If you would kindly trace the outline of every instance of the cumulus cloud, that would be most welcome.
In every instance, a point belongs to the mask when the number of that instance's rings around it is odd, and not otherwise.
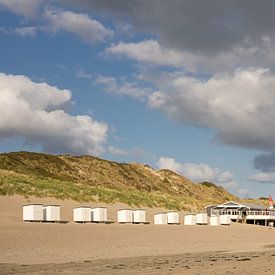
[[[92,44],[98,42],[102,42],[113,35],[113,31],[105,27],[99,22],[96,20],[92,19],[86,14],[77,13],[69,11],[63,11],[52,7],[48,7],[44,13],[45,18],[48,20],[50,25],[49,30],[54,32],[61,31],[66,31],[74,34],[80,37],[84,41]]]
[[[179,52],[171,49],[167,49],[160,46],[158,42],[154,40],[146,40],[141,42],[135,43],[125,43],[121,42],[116,45],[113,45],[105,50],[106,54],[111,54],[122,55],[135,60],[152,64],[161,65],[174,66],[178,67],[179,66],[183,66],[184,56]]]
[[[138,148],[138,147],[127,150],[112,146],[109,146],[108,148],[108,152],[113,155],[120,156],[128,156],[138,158],[146,158],[146,159],[150,158],[154,158],[154,155],[150,152],[147,151],[141,148]]]
[[[124,156],[128,156],[129,154],[130,153],[126,150],[112,146],[109,146],[108,148],[108,152],[113,155]]]
[[[0,0],[0,8],[1,6],[3,7],[18,15],[21,15],[28,18],[31,18],[36,16],[43,3],[46,1],[44,0]]]
[[[23,27],[20,27],[12,29],[1,27],[0,28],[0,32],[4,33],[5,34],[11,34],[23,37],[34,37],[39,29],[38,27],[32,26],[27,26]]]
[[[65,110],[66,105],[70,104],[71,94],[70,90],[61,90],[56,87],[43,83],[35,83],[25,76],[9,75],[0,73],[0,138],[20,137],[30,144],[39,145],[47,152],[58,153],[85,154],[90,154],[99,155],[104,151],[104,147],[107,137],[107,125],[96,121],[89,116],[82,115],[74,116],[68,114]]]
[[[139,42],[126,43],[120,42],[107,48],[104,53],[121,56],[135,60],[149,65],[166,66],[181,68],[194,73],[212,73],[231,70],[241,65],[245,67],[249,67],[257,64],[257,66],[266,66],[273,65],[275,58],[275,52],[272,46],[274,43],[267,37],[262,37],[257,46],[255,45],[249,40],[245,39],[242,46],[235,47],[229,52],[217,54],[214,59],[211,55],[206,55],[202,53],[192,52],[184,50],[179,50],[162,46],[157,40],[146,40]]]
[[[275,172],[261,172],[263,173],[258,173],[252,174],[249,178],[249,180],[257,182],[266,183],[275,183]]]
[[[114,35],[113,31],[107,28],[97,20],[91,18],[88,14],[72,12],[73,11],[67,11],[48,5],[41,5],[47,0],[0,0],[0,7],[7,9],[16,14],[25,16],[30,19],[34,19],[39,14],[43,20],[44,18],[43,25],[39,27],[31,26],[25,26],[6,31],[5,33],[13,33],[22,36],[34,36],[37,30],[42,30],[48,32],[54,32],[64,31],[75,34],[84,41],[91,44],[104,41]],[[34,23],[38,24],[42,22],[33,21]]]
[[[255,157],[254,160],[254,168],[261,171],[266,172],[275,171],[275,153],[273,152],[274,153],[265,154],[261,154]]]
[[[159,91],[154,93],[150,96],[149,103],[151,107],[161,110],[173,119],[194,125],[215,129],[216,133],[215,139],[220,142],[226,144],[266,150],[274,149],[275,143],[275,130],[273,126],[275,118],[275,97],[274,93],[275,79],[275,75],[266,69],[237,69],[233,74],[227,75],[215,75],[211,78],[207,80],[199,79],[193,77],[175,73],[168,74],[160,79],[156,80],[155,84]]]
[[[274,152],[272,153],[263,154],[257,155],[254,159],[254,169],[262,171],[252,174],[249,178],[249,180],[262,183],[275,183],[275,154]]]
[[[148,97],[148,95],[152,92],[151,89],[147,88],[143,88],[141,87],[137,84],[125,81],[125,80],[120,81],[117,79],[113,77],[109,77],[100,75],[98,75],[95,81],[95,83],[102,86],[103,90],[104,91],[108,93],[118,95],[125,96],[129,96],[138,99],[142,100]],[[87,77],[87,75],[85,75],[81,74],[81,77]]]
[[[160,157],[157,163],[158,169],[168,169],[178,173],[190,179],[195,182],[200,182],[207,181],[216,183],[221,185],[227,188],[232,188],[238,186],[234,180],[234,176],[231,172],[222,170],[217,168],[213,168],[205,164],[183,163],[177,162],[174,158]]]
[[[29,26],[27,27],[22,27],[16,28],[14,29],[14,33],[18,35],[23,37],[30,36],[32,37],[36,35],[37,29],[38,28],[33,26]]]
[[[183,51],[188,54],[202,56],[204,60],[209,55],[209,60],[215,63],[218,56],[222,62],[222,57],[226,57],[224,63],[227,64],[227,59],[236,56],[236,62],[249,62],[249,66],[258,66],[258,61],[262,62],[263,57],[267,63],[271,51],[274,59],[275,25],[275,6],[272,0],[262,2],[247,0],[242,1],[234,0],[225,2],[216,0],[212,1],[204,1],[194,0],[190,1],[144,0],[114,0],[110,1],[106,0],[67,0],[62,2],[66,5],[70,3],[75,6],[88,10],[101,12],[109,17],[112,15],[116,18],[130,22],[135,30],[157,37],[161,45],[166,48],[176,50]],[[264,40],[270,42],[270,50],[266,51],[260,51]],[[248,52],[261,52],[261,56],[251,54]],[[247,59],[247,54],[249,54],[250,59]],[[272,64],[274,60],[268,63]]]

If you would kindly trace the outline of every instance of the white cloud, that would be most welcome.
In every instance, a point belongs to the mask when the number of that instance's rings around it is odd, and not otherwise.
[[[0,138],[11,137],[22,137],[27,143],[39,145],[46,151],[56,153],[89,154],[99,155],[104,151],[104,147],[107,137],[107,125],[94,120],[89,116],[82,115],[77,116],[73,116],[65,112],[64,107],[71,103],[71,92],[68,90],[61,90],[56,87],[43,83],[36,83],[31,81],[28,77],[22,76],[8,75],[0,73]]]
[[[112,146],[109,146],[108,148],[108,152],[113,155],[124,156],[128,156],[129,154],[130,153],[126,150]]]
[[[125,56],[127,58],[133,59],[140,62],[153,65],[164,66],[171,66],[177,68],[183,68],[194,73],[201,72],[211,73],[216,72],[231,70],[241,65],[245,67],[249,67],[257,64],[257,66],[266,66],[273,65],[275,58],[275,53],[273,45],[274,43],[269,37],[263,36],[257,45],[253,44],[250,39],[244,39],[242,45],[236,46],[230,51],[217,53],[214,59],[212,55],[207,55],[200,52],[195,52],[183,50],[178,50],[160,45],[159,41],[153,40],[146,40],[135,43],[127,43],[121,42],[106,49],[104,53],[115,55]]]
[[[27,27],[23,27],[15,28],[13,32],[18,35],[23,37],[30,36],[32,37],[36,35],[37,28],[33,26],[29,26]]]
[[[21,36],[34,36],[38,29],[42,31],[55,33],[59,31],[65,31],[76,35],[81,38],[81,40],[91,44],[104,41],[108,38],[112,37],[114,33],[113,31],[107,28],[97,20],[93,19],[87,14],[77,13],[70,11],[65,11],[48,5],[41,7],[45,0],[0,0],[0,8],[3,7],[19,15],[22,15],[28,18],[35,18],[40,11],[41,18],[44,18],[43,26],[37,27],[32,26],[30,27],[19,27],[12,30],[5,30],[5,33],[14,33]],[[40,22],[36,21],[32,22],[37,24]]]
[[[151,107],[161,110],[173,119],[197,126],[215,129],[217,133],[215,138],[220,142],[227,144],[259,149],[266,150],[274,149],[275,143],[275,130],[274,126],[275,116],[275,96],[274,92],[275,82],[275,75],[266,69],[239,69],[228,75],[223,74],[214,76],[207,80],[190,77],[177,73],[166,74],[154,82],[159,91],[154,93],[150,96],[149,103]]]
[[[157,163],[158,169],[168,169],[178,173],[190,179],[195,182],[200,182],[207,181],[219,184],[227,188],[232,188],[238,186],[234,180],[234,176],[231,172],[222,170],[217,168],[213,168],[205,164],[183,163],[177,162],[174,158],[160,157]]]
[[[137,43],[125,43],[121,42],[116,45],[113,45],[105,50],[106,53],[109,54],[123,55],[129,58],[134,59],[138,61],[149,63],[157,65],[177,66],[183,66],[184,56],[180,53],[174,50],[168,49],[161,47],[157,41],[153,40],[147,40]]]
[[[74,1],[76,5],[91,11],[99,11],[108,15],[112,14],[122,22],[131,22],[134,31],[155,37],[160,41],[162,46],[169,49],[171,48],[190,56],[194,63],[189,65],[196,65],[199,70],[203,67],[197,65],[201,64],[208,71],[212,69],[219,72],[221,68],[213,68],[216,65],[223,67],[234,65],[234,67],[245,66],[273,66],[275,60],[274,56],[275,32],[274,34],[275,22],[274,16],[275,8],[274,1],[253,1],[249,0],[237,1],[173,1],[161,0],[155,1],[141,0],[137,1],[129,0],[114,0],[110,1],[95,0],[91,1]],[[127,53],[131,55],[131,51],[127,48]],[[151,56],[157,56],[154,51]],[[134,45],[129,45],[132,49]],[[142,48],[143,44],[139,46]]]
[[[0,32],[4,33],[5,34],[11,34],[23,37],[28,37],[26,36],[33,37],[36,35],[36,34],[39,28],[38,28],[34,26],[27,26],[25,27],[20,27],[12,29],[4,28],[5,27],[0,27]]]
[[[113,146],[109,146],[108,148],[108,152],[113,155],[122,156],[128,156],[138,158],[146,158],[148,161],[148,158],[152,159],[156,158],[155,157],[152,153],[145,150],[141,148],[138,148],[138,147],[127,150],[119,148]]]
[[[81,70],[76,73],[76,77],[81,78],[88,79],[92,80],[94,78],[93,74],[90,74],[82,70]]]
[[[182,173],[183,171],[183,165],[181,163],[175,162],[177,161],[173,158],[164,157],[160,157],[157,163],[158,168],[161,169],[168,169],[178,173]]]
[[[50,25],[49,30],[54,32],[61,31],[65,31],[76,34],[78,36],[84,41],[88,43],[93,43],[105,41],[105,39],[110,37],[113,35],[113,31],[106,28],[99,22],[91,18],[86,14],[75,13],[70,11],[63,11],[56,9],[48,7],[45,11],[44,17],[48,20]]]
[[[36,16],[41,6],[45,0],[0,0],[0,6],[1,6],[5,8],[18,15],[21,15],[28,18],[31,18]]]
[[[266,183],[275,183],[275,172],[260,172],[262,173],[258,173],[252,174],[249,178],[249,180],[257,182]]]
[[[99,84],[103,87],[103,91],[107,92],[107,93],[125,96],[128,96],[136,98],[141,100],[148,97],[148,96],[152,91],[150,90],[152,89],[139,87],[138,84],[128,82],[124,80],[120,81],[121,83],[115,78],[113,77],[108,77],[100,75],[96,77],[95,84]]]

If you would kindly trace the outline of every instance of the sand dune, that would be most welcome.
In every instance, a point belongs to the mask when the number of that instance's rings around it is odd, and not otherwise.
[[[265,227],[249,225],[235,224],[229,226],[209,227],[211,226],[152,225],[153,215],[162,209],[147,209],[147,219],[152,223],[148,225],[121,225],[114,223],[109,225],[101,224],[76,224],[72,222],[72,209],[81,204],[70,201],[61,201],[45,198],[33,198],[27,199],[17,196],[11,197],[0,197],[0,239],[1,243],[0,260],[0,270],[3,274],[8,273],[16,273],[20,271],[28,273],[54,273],[58,270],[71,273],[88,271],[97,273],[116,274],[137,274],[166,273],[170,272],[175,274],[200,272],[203,267],[210,273],[216,272],[220,274],[229,270],[234,273],[239,273],[243,267],[244,272],[252,267],[251,272],[256,270],[267,274],[275,269],[275,230]],[[22,205],[29,202],[61,204],[61,218],[70,222],[64,224],[38,223],[26,223],[22,221]],[[108,206],[109,219],[116,221],[116,210],[126,206],[118,204]],[[95,206],[104,205],[94,203],[87,205]],[[183,213],[181,213],[181,223],[183,219]],[[231,267],[234,262],[235,268]]]

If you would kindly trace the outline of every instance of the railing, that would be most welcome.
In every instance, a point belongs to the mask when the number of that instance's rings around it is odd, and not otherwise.
[[[265,211],[248,211],[244,212],[247,214],[245,215],[249,215],[260,216],[258,215],[265,216],[270,216],[275,217],[275,211],[263,210]]]
[[[240,216],[240,217],[242,216],[242,212],[241,211],[233,210],[212,210],[212,214],[215,215],[225,215],[236,216],[236,217]]]
[[[275,216],[275,211],[266,210],[256,211],[246,211],[228,210],[222,210],[216,209],[218,210],[212,210],[211,214],[212,213],[214,215],[224,215],[239,216],[256,215],[260,215],[273,216],[271,217]]]

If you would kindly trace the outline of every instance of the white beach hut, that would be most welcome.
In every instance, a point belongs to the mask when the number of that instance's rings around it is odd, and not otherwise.
[[[196,225],[196,215],[190,214],[189,215],[185,215],[184,218],[184,225]]]
[[[132,213],[132,219],[133,223],[146,223],[146,216],[145,209],[135,209],[137,210],[133,210]]]
[[[208,220],[207,213],[200,213],[196,214],[196,224],[202,225],[207,224],[208,224]]]
[[[94,222],[99,222],[97,223],[101,222],[102,223],[107,222],[107,208],[105,207],[98,207],[96,208],[92,208],[91,211],[91,221]]]
[[[23,206],[23,220],[26,221],[43,221],[43,205],[41,204],[28,204]]]
[[[220,224],[223,225],[230,225],[231,224],[231,220],[230,215],[220,215]]]
[[[117,211],[117,222],[120,223],[132,223],[133,220],[132,209],[121,209]]]
[[[159,214],[155,214],[154,217],[154,224],[158,225],[161,224],[167,224],[167,214],[165,213],[157,213]]]
[[[52,222],[56,222],[60,221],[60,205],[45,205],[43,208],[43,220],[45,221]]]
[[[91,207],[86,206],[82,206],[80,207],[74,208],[73,213],[73,218],[74,222],[83,222],[81,223],[87,222],[91,222]]]
[[[209,225],[212,226],[216,226],[220,225],[220,217],[218,216],[213,216],[209,217]]]
[[[167,212],[167,223],[170,224],[179,224],[179,213],[175,211],[170,211],[172,212]]]

